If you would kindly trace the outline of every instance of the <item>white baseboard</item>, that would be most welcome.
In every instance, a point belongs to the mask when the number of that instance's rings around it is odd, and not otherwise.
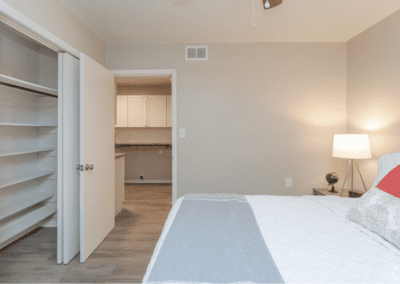
[[[125,184],[172,184],[172,180],[125,180]]]

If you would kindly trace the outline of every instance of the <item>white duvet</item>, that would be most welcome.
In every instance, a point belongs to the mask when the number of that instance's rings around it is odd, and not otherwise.
[[[252,208],[266,244],[283,278],[286,283],[400,283],[400,250],[375,234],[346,219],[347,212],[358,199],[344,198],[333,196],[309,196],[293,197],[262,195],[261,196],[247,195],[246,197]],[[182,201],[182,196],[174,205],[167,220],[144,278],[145,283],[165,238]]]

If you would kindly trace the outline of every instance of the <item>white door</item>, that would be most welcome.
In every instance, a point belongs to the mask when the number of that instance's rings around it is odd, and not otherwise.
[[[167,127],[172,127],[172,96],[167,96]]]
[[[146,127],[147,125],[147,96],[128,96],[128,127]]]
[[[84,171],[80,171],[80,261],[84,262],[99,245],[114,227],[115,223],[115,149],[114,141],[115,125],[115,87],[114,74],[86,55],[81,53],[80,58],[80,161]]]
[[[128,96],[117,96],[117,122],[116,127],[128,127]]]
[[[167,107],[166,96],[148,96],[149,108],[149,116],[148,114],[149,119],[148,126],[151,127],[166,127],[167,125]]]
[[[62,122],[62,133],[63,141],[62,158],[63,162],[62,177],[62,201],[61,205],[62,214],[58,214],[61,218],[61,231],[63,235],[62,240],[62,247],[63,253],[62,262],[66,264],[70,262],[79,252],[80,247],[79,222],[80,224],[79,182],[80,174],[76,167],[79,163],[79,151],[80,147],[79,142],[79,78],[79,60],[66,53],[59,53],[62,61],[61,67],[62,85],[62,103],[63,107]]]

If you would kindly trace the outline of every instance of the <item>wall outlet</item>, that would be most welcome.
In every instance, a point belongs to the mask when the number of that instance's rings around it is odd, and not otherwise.
[[[286,178],[285,181],[285,187],[288,188],[292,188],[292,178]]]

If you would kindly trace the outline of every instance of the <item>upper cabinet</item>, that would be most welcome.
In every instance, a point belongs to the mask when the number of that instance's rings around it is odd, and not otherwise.
[[[128,96],[128,127],[147,127],[148,125],[148,120],[147,116],[148,110],[147,96]]]
[[[129,127],[140,128],[144,127],[163,128],[172,126],[171,103],[171,96],[153,95],[155,96],[142,96],[138,95],[132,96],[121,95],[117,97],[117,122],[116,127]]]
[[[172,96],[168,96],[166,97],[167,103],[167,127],[172,127]]]
[[[148,114],[148,126],[151,127],[167,127],[167,109],[166,96],[148,96],[149,111]]]
[[[116,127],[127,127],[128,125],[128,97],[126,96],[117,96],[117,116]]]

